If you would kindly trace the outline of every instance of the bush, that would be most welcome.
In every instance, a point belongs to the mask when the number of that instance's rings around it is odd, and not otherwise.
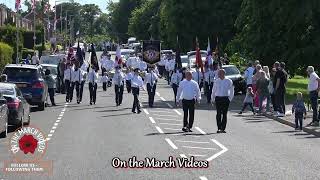
[[[13,48],[11,47],[7,44],[0,42],[0,71],[2,72],[3,69],[5,65],[10,63],[12,62]]]

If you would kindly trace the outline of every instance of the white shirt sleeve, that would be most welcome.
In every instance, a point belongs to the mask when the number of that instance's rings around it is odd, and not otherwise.
[[[215,94],[217,89],[217,85],[218,83],[217,82],[219,81],[216,81],[213,86],[212,90],[211,99],[212,102],[215,102]]]
[[[181,97],[182,90],[184,85],[184,82],[181,82],[177,91],[177,95],[176,99],[179,101]]]
[[[232,80],[230,80],[230,88],[229,86],[230,89],[229,94],[230,92],[229,97],[230,103],[234,97],[234,86]]]

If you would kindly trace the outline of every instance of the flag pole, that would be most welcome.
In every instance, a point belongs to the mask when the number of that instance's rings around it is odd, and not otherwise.
[[[18,22],[19,16],[19,12],[17,9],[16,22],[16,64],[18,64],[19,60],[19,52],[18,54],[19,50],[19,46],[18,48],[19,40],[19,34],[18,29],[19,27]]]
[[[33,41],[34,42],[33,45],[34,43],[33,49],[35,54],[36,37],[36,23],[35,8],[35,1],[33,1],[33,14],[34,28]]]

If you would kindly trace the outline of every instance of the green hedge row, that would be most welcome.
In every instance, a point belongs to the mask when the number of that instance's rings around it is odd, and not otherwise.
[[[11,47],[7,44],[0,42],[0,71],[2,72],[3,69],[5,65],[6,65],[12,62],[13,48]]]

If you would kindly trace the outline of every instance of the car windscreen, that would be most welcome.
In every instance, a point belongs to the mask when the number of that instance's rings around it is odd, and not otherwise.
[[[15,95],[14,90],[13,88],[7,87],[0,87],[0,94],[1,94],[5,96],[14,96]]]
[[[182,57],[181,60],[182,63],[189,63],[189,61],[188,57]]]
[[[57,69],[57,67],[49,66],[43,66],[43,71],[44,73],[47,69],[51,71],[49,72],[53,75],[57,75],[58,74]]]
[[[235,67],[223,67],[223,68],[225,71],[227,76],[230,75],[235,75],[240,74],[240,71]]]
[[[36,69],[26,68],[8,67],[6,67],[3,73],[6,74],[9,82],[12,81],[20,82],[25,81],[31,81],[29,80],[33,79],[37,78],[37,71]]]
[[[42,56],[40,60],[41,63],[44,64],[51,64],[58,65],[60,61],[61,58],[58,56]]]

